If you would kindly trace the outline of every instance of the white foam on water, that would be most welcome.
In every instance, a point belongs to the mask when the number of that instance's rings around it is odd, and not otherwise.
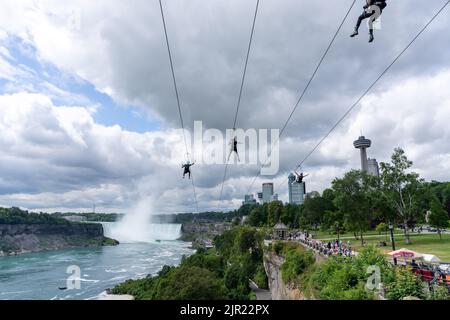
[[[160,224],[152,223],[152,216],[154,212],[152,208],[152,202],[151,198],[146,198],[141,201],[125,215],[122,220],[116,223],[105,223],[104,225],[105,235],[117,240],[122,243],[136,243],[145,242],[143,243],[154,242],[157,240],[177,240],[181,235],[181,224]]]
[[[107,281],[113,281],[118,280],[125,279],[129,278],[126,276],[118,276],[111,278]]]
[[[128,271],[125,269],[121,269],[117,270],[113,269],[106,269],[105,272],[110,273],[125,273]]]

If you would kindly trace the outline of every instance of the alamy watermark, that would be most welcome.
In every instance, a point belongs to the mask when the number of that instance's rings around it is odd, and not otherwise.
[[[367,268],[366,273],[370,275],[369,276],[366,282],[365,286],[365,290],[374,292],[377,294],[381,294],[382,290],[382,284],[381,279],[382,281],[381,274],[381,270],[379,266],[375,265],[372,265]]]
[[[66,286],[67,290],[80,290],[81,288],[81,268],[76,265],[72,265],[67,268],[66,273],[71,275],[66,279]]]
[[[183,130],[187,143],[191,145],[191,150],[190,157],[195,163],[213,165],[213,164],[246,165],[261,165],[260,175],[274,175],[278,173],[280,156],[279,153],[279,129],[228,129],[223,132],[218,129],[210,128],[205,130],[202,121],[195,121],[193,135],[187,130]]]

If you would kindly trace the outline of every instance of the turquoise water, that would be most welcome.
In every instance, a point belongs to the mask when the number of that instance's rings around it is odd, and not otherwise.
[[[175,241],[162,241],[160,242],[136,243],[127,243],[112,247],[86,248],[27,254],[13,257],[0,257],[0,300],[33,299],[45,300],[52,299],[95,299],[107,289],[128,279],[142,278],[149,274],[155,274],[165,265],[178,265],[183,255],[190,255],[193,251],[189,249],[190,243]],[[72,274],[67,272],[67,268],[74,265],[78,266],[81,272],[79,277],[80,289],[60,290],[59,288],[67,287],[67,278]]]

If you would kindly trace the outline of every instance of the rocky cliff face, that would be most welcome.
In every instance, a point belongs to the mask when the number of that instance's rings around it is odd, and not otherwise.
[[[104,237],[103,228],[102,224],[86,223],[78,224],[42,224],[36,225],[20,224],[16,225],[8,224],[0,224],[0,256],[9,255],[15,255],[24,253],[44,251],[78,247],[83,247],[107,245],[114,245],[119,243],[115,240]]]
[[[221,234],[225,231],[231,228],[231,223],[218,223],[196,222],[191,222],[189,223],[183,223],[182,228],[182,235],[180,240],[189,241],[193,241],[196,239],[212,239],[216,236]]]
[[[284,258],[278,256],[271,252],[269,252],[264,255],[264,266],[268,279],[269,288],[272,296],[272,300],[303,300],[305,299],[302,293],[298,289],[294,287],[284,283],[281,272],[281,267],[284,262]]]

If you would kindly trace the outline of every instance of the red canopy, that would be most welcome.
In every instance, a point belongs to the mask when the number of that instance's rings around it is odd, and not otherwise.
[[[395,258],[421,258],[423,255],[414,251],[406,249],[407,248],[402,248],[400,249],[395,251],[391,251],[387,253],[389,255]]]

